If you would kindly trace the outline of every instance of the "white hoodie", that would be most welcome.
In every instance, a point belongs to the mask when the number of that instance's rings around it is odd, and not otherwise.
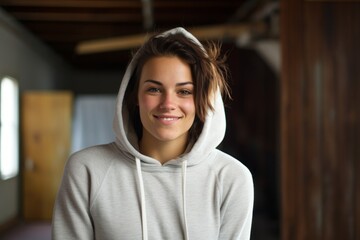
[[[220,93],[215,97],[214,111],[209,111],[201,134],[196,142],[188,152],[162,165],[155,159],[141,154],[138,149],[137,138],[126,112],[123,100],[128,83],[137,63],[136,54],[122,79],[118,97],[114,125],[116,141],[109,144],[91,147],[73,154],[67,162],[62,182],[55,205],[53,220],[52,237],[56,240],[78,240],[101,239],[112,240],[116,239],[153,240],[212,240],[219,239],[228,240],[232,239],[245,240],[250,239],[253,205],[253,181],[249,170],[237,160],[216,148],[223,140],[226,125],[224,107]],[[180,32],[200,45],[197,39],[182,28],[177,28],[162,34],[165,35]]]

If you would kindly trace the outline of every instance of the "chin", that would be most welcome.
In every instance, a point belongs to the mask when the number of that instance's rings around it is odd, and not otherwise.
[[[184,138],[187,139],[186,135],[176,134],[158,134],[154,137],[159,141],[163,142],[172,141],[176,141],[180,140],[179,141]]]

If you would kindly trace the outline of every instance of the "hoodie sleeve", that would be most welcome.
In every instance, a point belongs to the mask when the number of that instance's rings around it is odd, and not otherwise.
[[[219,238],[221,240],[249,240],[250,236],[252,221],[254,196],[253,181],[250,171],[243,165],[239,161],[238,164],[225,167],[222,175],[223,191],[222,202],[220,211],[221,213],[221,224]]]
[[[94,239],[92,222],[89,209],[90,203],[90,190],[91,183],[88,170],[81,160],[75,157],[71,157],[68,161],[66,165],[61,185],[58,194],[54,209],[52,228],[52,239],[55,240],[65,239],[70,240],[85,240]]]

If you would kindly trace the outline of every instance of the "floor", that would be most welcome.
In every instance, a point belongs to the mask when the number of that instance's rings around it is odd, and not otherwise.
[[[0,235],[0,240],[51,240],[51,223],[43,222],[37,222],[33,223],[22,223],[12,228],[7,231],[2,235]]]

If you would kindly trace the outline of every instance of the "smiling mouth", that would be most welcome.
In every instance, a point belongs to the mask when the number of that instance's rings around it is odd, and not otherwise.
[[[174,117],[160,116],[155,116],[155,118],[156,118],[163,121],[173,121],[178,120],[181,118],[179,117]]]

